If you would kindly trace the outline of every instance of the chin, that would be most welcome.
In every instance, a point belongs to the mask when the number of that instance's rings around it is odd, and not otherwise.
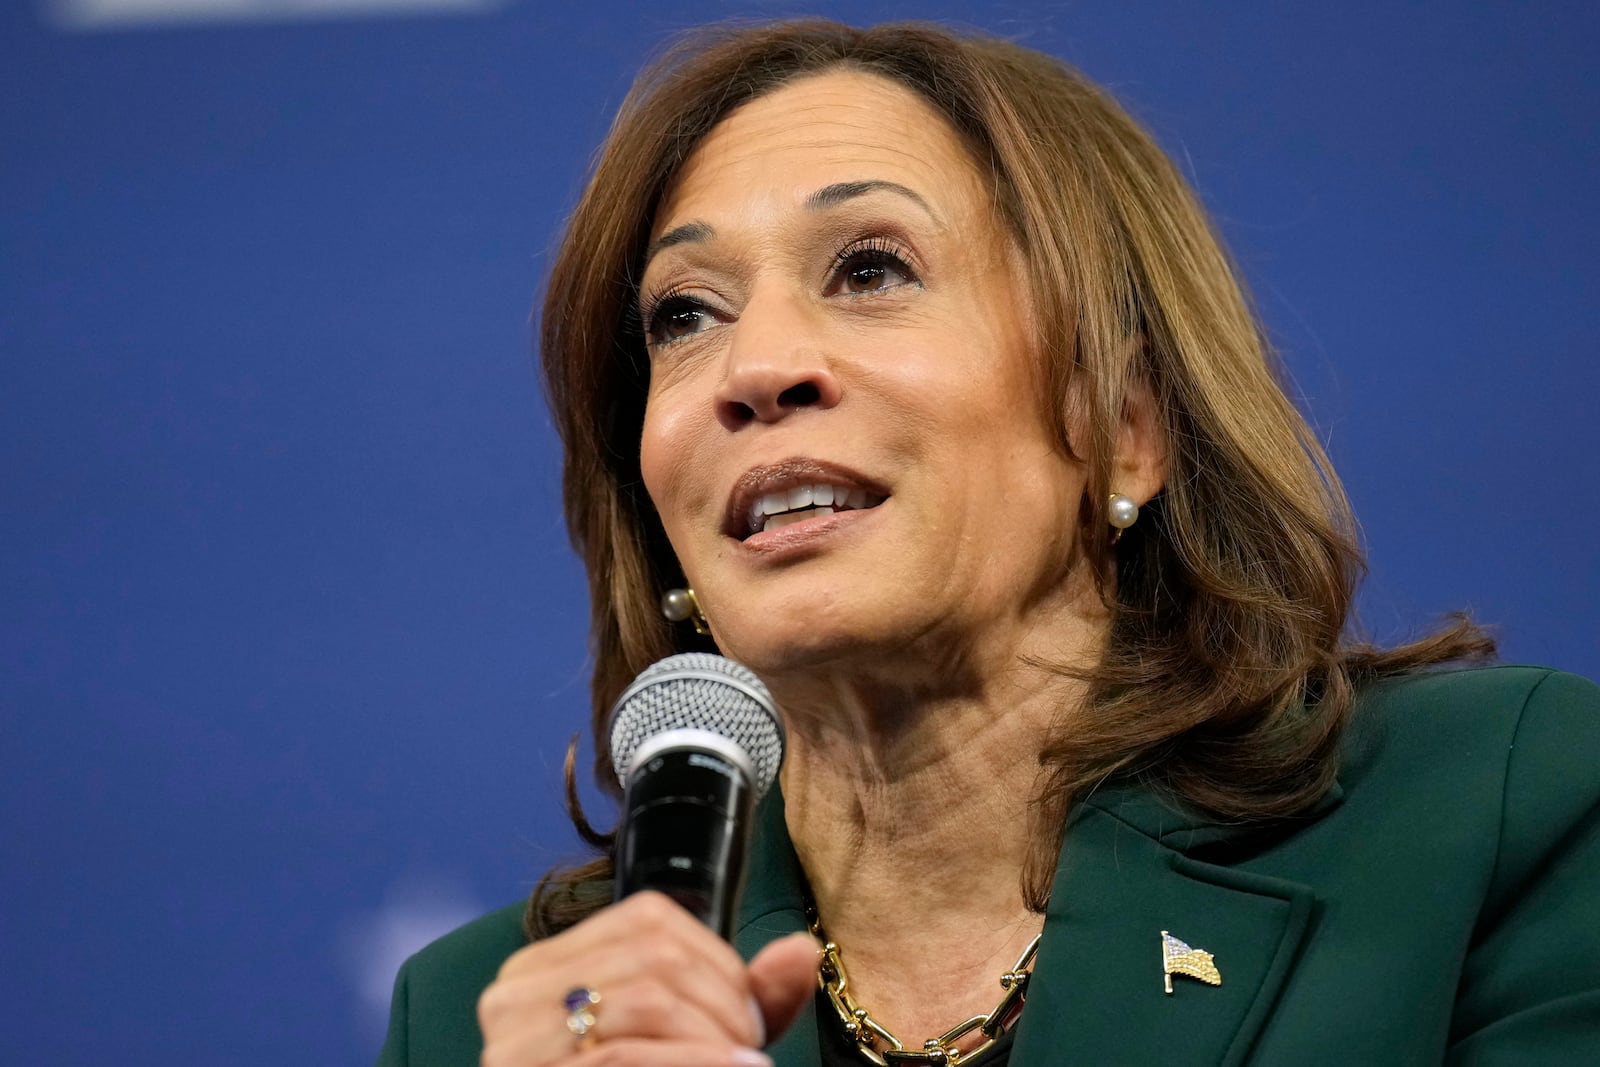
[[[714,634],[723,653],[761,674],[776,676],[798,670],[813,670],[882,653],[882,638],[873,639],[868,634],[883,634],[886,629],[863,623],[839,606],[814,604],[766,610],[751,608],[724,619],[714,617]]]
[[[723,653],[764,676],[778,676],[799,670],[815,670],[861,655],[862,643],[854,637],[830,632],[823,629],[797,626],[764,627],[739,628],[735,635],[717,631],[716,639]]]

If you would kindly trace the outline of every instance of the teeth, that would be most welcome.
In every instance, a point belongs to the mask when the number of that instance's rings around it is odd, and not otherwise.
[[[753,532],[764,532],[818,515],[833,514],[836,510],[869,508],[880,504],[883,498],[859,488],[850,489],[827,483],[815,483],[767,493],[761,497],[752,505],[749,518],[749,529]]]
[[[830,507],[821,507],[810,510],[791,512],[773,516],[766,519],[762,528],[762,532],[773,530],[807,519],[823,515],[830,515],[834,513],[834,509]]]

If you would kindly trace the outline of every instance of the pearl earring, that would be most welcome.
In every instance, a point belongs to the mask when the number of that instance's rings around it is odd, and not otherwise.
[[[710,636],[710,632],[708,620],[700,608],[692,587],[671,588],[662,596],[660,604],[662,613],[670,622],[690,622],[697,634]]]
[[[1108,507],[1108,516],[1110,525],[1120,530],[1124,530],[1134,525],[1139,515],[1139,507],[1133,499],[1125,495],[1117,493],[1112,493],[1109,498]]]
[[[1139,516],[1139,507],[1133,499],[1120,493],[1111,493],[1108,502],[1108,521],[1114,529],[1111,539],[1112,545],[1118,541],[1124,531],[1134,525]]]

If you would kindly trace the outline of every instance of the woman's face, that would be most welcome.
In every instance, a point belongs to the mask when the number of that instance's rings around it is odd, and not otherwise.
[[[837,72],[804,78],[742,107],[716,126],[685,163],[655,218],[640,300],[652,368],[640,456],[646,486],[723,651],[765,673],[857,663],[875,671],[925,672],[929,663],[1010,655],[1084,588],[1072,563],[1084,470],[1057,446],[1057,429],[1043,418],[1025,278],[988,184],[945,119],[913,92],[872,74]]]

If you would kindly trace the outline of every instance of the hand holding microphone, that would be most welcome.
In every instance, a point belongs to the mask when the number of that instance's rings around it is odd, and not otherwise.
[[[615,704],[609,728],[612,756],[626,795],[616,843],[617,903],[556,936],[514,953],[478,1003],[486,1067],[510,1067],[558,1063],[587,1066],[612,1063],[656,1067],[754,1067],[769,1062],[757,1050],[789,1025],[816,988],[817,947],[808,934],[796,934],[771,943],[747,967],[728,944],[737,916],[754,805],[774,781],[783,756],[783,730],[764,686],[748,669],[718,656],[689,653],[660,661],[642,673]]]

